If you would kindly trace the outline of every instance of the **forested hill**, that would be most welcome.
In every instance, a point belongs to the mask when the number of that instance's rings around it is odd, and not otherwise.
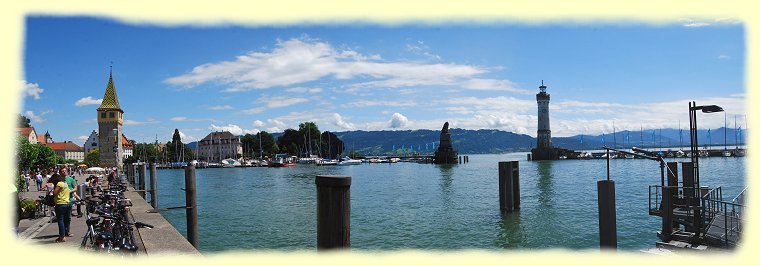
[[[428,152],[433,151],[433,142],[437,147],[440,136],[440,130],[405,130],[403,131],[359,131],[335,132],[336,135],[344,141],[347,150],[354,149],[361,154],[370,155],[378,155],[388,153],[395,147],[399,151],[402,147],[408,150],[411,145],[415,151],[421,150],[425,152],[427,143]],[[496,130],[468,130],[455,128],[450,130],[454,147],[461,153],[500,153],[530,150],[536,139],[526,135]]]
[[[673,147],[681,145],[689,146],[689,130],[668,129],[654,130],[649,129],[641,131],[620,131],[615,134],[595,135],[579,135],[568,137],[553,137],[552,140],[555,147],[579,150],[599,149],[604,145],[621,148],[638,147]],[[426,130],[373,131],[357,131],[333,132],[345,143],[346,149],[345,153],[352,149],[363,155],[378,155],[391,154],[393,147],[400,154],[402,146],[408,151],[411,145],[416,152],[420,148],[424,153],[427,143],[427,151],[432,154],[434,142],[437,148],[440,135],[440,130]],[[492,129],[470,130],[454,128],[450,130],[455,149],[461,154],[473,154],[502,153],[522,151],[528,151],[536,145],[536,139],[530,136]],[[716,146],[721,146],[725,144],[730,148],[736,146],[738,134],[738,144],[742,145],[746,140],[747,130],[742,129],[740,134],[736,129],[717,128],[710,131],[706,130],[699,130],[699,142],[701,147],[709,143]],[[281,133],[271,133],[276,138],[283,134]],[[194,148],[196,143],[192,142],[188,144]]]

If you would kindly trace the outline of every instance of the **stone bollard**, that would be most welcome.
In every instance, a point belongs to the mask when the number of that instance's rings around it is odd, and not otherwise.
[[[315,180],[317,191],[317,249],[320,250],[350,248],[350,194],[351,176],[344,176],[318,175]]]
[[[150,195],[151,193],[150,202],[151,206],[155,209],[158,206],[157,201],[158,196],[157,195],[156,164],[151,162],[150,167]]]
[[[191,245],[198,249],[198,224],[197,222],[198,218],[196,200],[196,186],[195,182],[196,178],[195,171],[195,165],[189,163],[185,168],[185,183],[186,205],[186,214],[187,234],[187,238]]]
[[[598,198],[599,220],[599,231],[600,249],[617,249],[616,220],[615,197],[615,185],[613,180],[597,180]]]
[[[519,171],[519,163],[516,161],[511,161],[507,162],[499,162],[499,194],[500,210],[503,212],[509,212],[520,209]]]

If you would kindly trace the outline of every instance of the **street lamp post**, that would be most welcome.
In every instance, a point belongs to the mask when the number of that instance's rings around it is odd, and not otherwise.
[[[709,113],[722,112],[724,109],[716,105],[697,106],[695,102],[693,101],[689,103],[690,129],[690,137],[691,159],[696,186],[692,191],[693,192],[691,196],[695,198],[694,202],[695,206],[693,221],[694,227],[698,231],[701,227],[702,219],[700,214],[701,212],[699,208],[701,204],[701,197],[697,197],[700,193],[700,178],[698,162],[699,158],[698,144],[697,125],[696,113],[699,109],[704,113]],[[699,236],[699,232],[696,232],[695,237]]]

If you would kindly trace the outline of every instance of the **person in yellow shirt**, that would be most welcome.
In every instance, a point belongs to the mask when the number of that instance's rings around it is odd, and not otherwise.
[[[58,174],[54,174],[51,178],[55,186],[53,191],[53,195],[55,202],[55,212],[58,225],[59,237],[54,241],[59,242],[65,242],[65,237],[70,236],[69,231],[71,216],[71,205],[69,204],[70,194],[70,190],[62,177]]]

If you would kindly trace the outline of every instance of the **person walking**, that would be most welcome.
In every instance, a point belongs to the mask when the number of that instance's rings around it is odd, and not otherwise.
[[[73,175],[73,173],[69,175],[66,173],[68,172],[65,168],[62,170],[62,174],[67,177],[65,177],[65,181],[70,191],[69,204],[73,212],[72,204],[73,204],[80,199],[79,198],[77,191],[77,183]],[[77,217],[81,217],[82,214],[81,209],[81,205],[77,203]]]
[[[55,242],[65,242],[65,237],[69,237],[73,236],[69,233],[69,229],[71,217],[71,207],[69,199],[70,197],[70,191],[64,179],[58,174],[54,174],[51,178],[54,185],[53,195],[55,200],[55,206],[56,218],[58,226],[59,235]]]
[[[25,173],[23,177],[24,177],[25,183],[25,191],[28,192],[30,191],[29,187],[31,182],[31,177],[29,173]]]
[[[43,179],[42,174],[39,172],[37,172],[35,178],[35,179],[37,186],[37,191],[42,191]]]

